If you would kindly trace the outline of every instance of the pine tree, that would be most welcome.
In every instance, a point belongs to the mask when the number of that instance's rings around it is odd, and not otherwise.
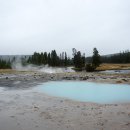
[[[53,66],[57,66],[57,61],[58,57],[57,59],[57,54],[55,50],[52,50],[51,55],[51,65]]]
[[[48,62],[48,57],[47,52],[44,52],[44,60],[45,66]]]
[[[67,54],[65,51],[65,57],[64,64],[66,67],[68,63]]]
[[[77,51],[74,47],[72,50],[74,58],[73,56],[73,62],[76,69],[81,70],[82,70],[83,67],[85,67],[85,54],[82,55],[84,56],[82,56],[80,51]]]
[[[48,55],[48,65],[51,66],[51,56],[49,52]]]
[[[6,61],[7,60],[0,59],[0,69],[11,69],[11,64],[10,60]]]
[[[95,47],[93,50],[92,63],[93,67],[96,69],[101,63],[100,56],[98,51]]]

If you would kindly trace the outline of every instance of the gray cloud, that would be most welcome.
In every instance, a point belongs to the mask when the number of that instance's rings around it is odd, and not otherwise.
[[[129,38],[130,32],[130,0],[111,0],[107,1],[103,0],[1,0],[0,3],[0,54],[31,54],[35,51],[49,51],[55,48],[59,52],[65,50],[71,55],[71,49],[74,47],[84,52],[88,55],[91,55],[93,47],[97,47],[102,54],[107,54],[117,52],[121,50],[130,49],[130,36]]]

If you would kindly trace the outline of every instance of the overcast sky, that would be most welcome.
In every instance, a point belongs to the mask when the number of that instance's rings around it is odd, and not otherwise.
[[[55,48],[58,52],[63,51],[67,51],[70,55],[73,48],[77,48],[76,49],[86,53],[86,55],[91,55],[92,49],[96,46],[100,53],[101,54],[109,54],[121,51],[122,50],[130,49],[130,0],[0,0],[0,54],[31,54],[35,51],[49,51]]]

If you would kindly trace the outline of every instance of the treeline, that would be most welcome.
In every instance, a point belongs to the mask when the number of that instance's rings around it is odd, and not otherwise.
[[[18,60],[18,58],[17,57],[13,57],[12,59],[7,61],[7,60],[0,59],[0,69],[10,69],[12,63],[19,62],[19,61],[23,64],[22,65],[32,64],[39,65],[48,65],[54,67],[63,67],[74,66],[74,69],[77,70],[82,70],[86,69],[88,71],[93,71],[102,63],[130,63],[130,52],[128,51],[121,52],[116,54],[104,56],[100,56],[98,51],[95,47],[93,50],[93,55],[94,56],[85,58],[85,53],[82,54],[82,53],[74,48],[72,50],[72,58],[69,57],[66,52],[63,52],[58,55],[55,49],[48,53],[46,52],[37,53],[39,52],[34,52],[34,54],[28,58],[28,56],[22,57],[22,58]]]
[[[101,57],[101,61],[104,63],[130,63],[130,52],[128,51],[123,51],[125,52],[120,52],[120,53],[108,56],[103,56]]]
[[[1,59],[0,60],[0,69],[11,69],[11,64],[10,60],[8,61]]]
[[[86,69],[88,71],[93,71],[101,64],[100,57],[100,56],[96,48],[93,49],[93,51],[92,62],[88,64],[86,64],[85,53],[82,54],[79,50],[78,52],[75,48],[72,49],[72,53],[73,57],[71,59],[68,57],[66,52],[59,53],[61,54],[58,57],[56,50],[52,50],[51,53],[43,52],[45,53],[39,53],[35,52],[32,56],[31,55],[27,61],[28,64],[43,65],[48,65],[54,67],[59,67],[59,66],[61,67],[74,66],[74,69],[78,71],[84,70]]]
[[[88,64],[86,64],[86,62],[85,53],[82,54],[79,50],[78,52],[74,47],[72,50],[72,58],[69,58],[66,52],[63,52],[58,55],[55,49],[48,53],[46,52],[37,53],[39,52],[34,52],[34,54],[28,58],[29,57],[14,57],[10,60],[8,62],[3,60],[0,60],[0,69],[4,69],[11,68],[11,63],[15,64],[20,62],[21,64],[26,66],[27,64],[42,65],[46,65],[54,67],[64,67],[73,66],[74,69],[78,71],[85,70],[86,68],[86,71],[93,71],[99,66],[101,62],[100,61],[100,56],[96,48],[93,49],[93,51],[92,62],[91,62]]]
[[[43,53],[34,52],[34,54],[30,57],[29,58],[27,61],[27,63],[31,64],[40,65],[47,65],[55,67],[56,66],[68,66],[72,65],[72,60],[68,57],[66,52],[62,52],[58,57],[56,50],[52,50],[51,53],[43,52],[45,53],[41,52]]]

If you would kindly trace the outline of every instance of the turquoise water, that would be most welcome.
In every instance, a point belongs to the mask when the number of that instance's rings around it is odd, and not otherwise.
[[[43,84],[38,87],[39,90],[47,94],[58,97],[62,97],[74,100],[86,102],[103,103],[121,103],[130,102],[130,85],[111,84],[95,83],[89,82],[75,81],[56,81],[52,82],[48,82]]]

